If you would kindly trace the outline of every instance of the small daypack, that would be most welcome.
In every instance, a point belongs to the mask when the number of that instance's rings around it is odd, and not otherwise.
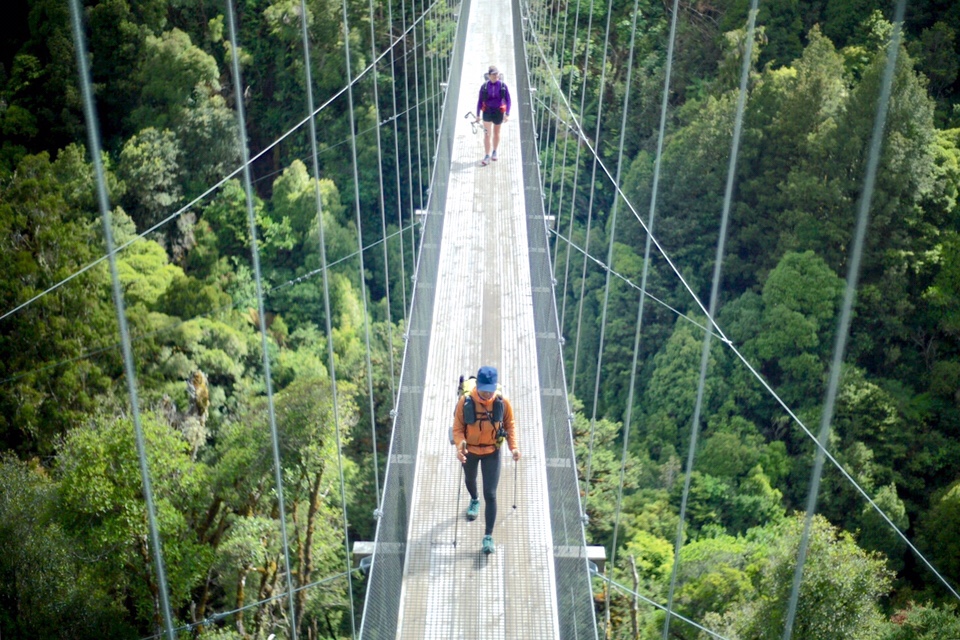
[[[463,397],[463,410],[464,422],[467,427],[478,422],[477,410],[471,394],[476,385],[476,376],[465,377],[460,375],[457,395]],[[492,411],[483,414],[478,418],[489,422],[497,429],[496,438],[496,446],[500,446],[505,438],[506,434],[503,427],[504,407],[503,395],[498,384]],[[453,426],[449,430],[450,444],[455,444],[453,436]]]
[[[485,81],[482,88],[485,96],[483,103],[484,108],[486,107],[488,102],[490,99],[489,87],[490,83],[485,73]],[[502,86],[500,97],[502,102],[505,95],[509,94],[509,90],[504,80],[502,74],[499,80]],[[501,104],[501,109],[506,107]]]

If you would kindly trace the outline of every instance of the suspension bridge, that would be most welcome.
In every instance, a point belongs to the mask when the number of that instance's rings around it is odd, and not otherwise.
[[[391,417],[393,422],[384,477],[377,480],[376,538],[363,548],[366,598],[354,611],[355,637],[409,639],[598,638],[592,585],[601,557],[587,543],[573,438],[570,381],[566,380],[556,281],[560,244],[574,245],[553,214],[553,186],[540,168],[545,144],[565,128],[577,139],[576,152],[594,154],[593,175],[572,177],[592,185],[608,181],[619,194],[612,209],[607,261],[589,255],[589,221],[584,255],[604,267],[607,277],[601,326],[605,326],[618,212],[652,230],[659,174],[655,173],[648,221],[620,191],[622,155],[613,171],[602,164],[596,150],[601,137],[599,113],[593,135],[582,129],[583,91],[579,108],[562,93],[557,71],[573,61],[556,60],[567,27],[542,7],[515,0],[462,0],[459,4],[433,3],[408,24],[404,5],[401,34],[385,52],[373,49],[371,69],[413,35],[412,73],[425,75],[429,95],[409,97],[402,112],[395,93],[390,126],[404,121],[417,147],[404,150],[429,174],[429,187],[414,195],[414,179],[409,180],[409,200],[420,225],[410,304],[405,308],[404,356]],[[458,377],[486,364],[498,367],[505,392],[515,407],[522,458],[515,463],[504,454],[494,554],[480,553],[483,519],[465,520],[461,470],[448,439]],[[702,304],[651,232],[647,234],[645,265],[657,251],[707,318],[699,389],[691,434],[676,550],[678,558],[711,338],[736,349],[714,321],[726,223],[730,207],[757,2],[752,5],[711,300]],[[820,435],[816,435],[763,383],[788,415],[818,445],[808,513],[814,513],[822,464],[832,462],[951,592],[957,593],[827,451],[826,440],[856,285],[856,244]],[[497,162],[479,167],[484,139],[471,119],[484,71],[490,63],[498,65],[514,95],[513,117],[503,126]],[[862,243],[897,46],[892,47],[878,112],[859,217],[858,242]],[[90,88],[86,86],[88,124],[104,219],[109,217]],[[115,291],[133,413],[138,407],[134,370],[120,292]],[[158,576],[164,572],[142,443],[138,441]],[[677,11],[674,4],[656,164],[659,171]],[[426,31],[427,15],[456,24],[451,40]],[[199,623],[175,628],[161,578],[164,635],[170,637]],[[597,357],[593,405],[596,413],[604,347],[602,330]],[[295,618],[289,553],[283,531],[290,618]],[[227,177],[243,174],[254,238],[248,156],[242,168]],[[343,578],[354,574],[356,559],[345,541]],[[667,603],[646,602],[673,617],[674,572]],[[806,550],[802,546],[790,605],[794,608]],[[316,174],[315,109],[311,94],[308,107]],[[76,43],[83,52],[78,3],[73,0]],[[638,338],[648,292],[639,286]],[[105,225],[114,284],[117,280],[109,223]],[[254,239],[261,323],[265,315]],[[264,342],[264,369],[270,394],[268,349]],[[358,237],[359,260],[369,247]],[[630,96],[628,90],[623,107],[625,126]],[[630,373],[630,411],[635,381]],[[344,541],[349,507],[344,503]],[[712,637],[723,637],[688,620]],[[80,76],[89,75],[80,56]],[[330,369],[337,378],[331,345]],[[346,89],[352,104],[352,76]],[[352,156],[356,185],[356,146]],[[278,461],[276,483],[283,483]],[[426,55],[430,39],[435,55]]]
[[[456,45],[441,128],[450,127],[449,143],[442,139],[426,218],[413,304],[415,318],[422,305],[424,326],[411,322],[410,333],[424,332],[423,344],[415,347],[423,368],[417,372],[406,358],[380,522],[371,569],[361,636],[408,638],[520,638],[596,637],[590,594],[590,584],[561,365],[556,347],[558,335],[546,245],[546,222],[540,201],[536,158],[530,133],[531,103],[525,85],[519,6],[506,0],[464,3],[460,7],[461,38]],[[498,367],[506,394],[514,405],[523,458],[515,463],[504,457],[494,554],[480,552],[484,518],[468,523],[464,518],[466,500],[457,501],[462,475],[447,435],[452,418],[456,372],[473,373],[481,363]],[[483,154],[482,134],[472,122],[479,87],[488,64],[497,64],[517,94],[513,118],[503,125],[498,161],[484,167],[477,165]],[[393,512],[399,505],[409,505],[407,514]]]

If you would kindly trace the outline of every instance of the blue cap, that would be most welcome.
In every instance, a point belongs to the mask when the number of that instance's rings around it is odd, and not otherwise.
[[[476,384],[478,391],[489,392],[495,392],[497,388],[498,376],[497,368],[490,366],[483,366],[479,368],[476,379]]]

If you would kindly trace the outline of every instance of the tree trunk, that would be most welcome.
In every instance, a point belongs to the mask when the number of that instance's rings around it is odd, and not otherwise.
[[[254,627],[253,636],[257,637],[263,626],[265,612],[267,607],[272,606],[267,601],[272,594],[272,589],[278,569],[278,563],[275,561],[268,561],[266,566],[261,571],[261,583],[258,595],[258,601],[262,603],[257,608],[254,617]]]
[[[315,473],[310,493],[310,502],[307,519],[306,534],[301,554],[302,558],[300,576],[300,586],[309,584],[312,578],[313,563],[312,550],[317,518],[321,501],[320,494],[322,471]],[[304,611],[306,599],[306,588],[297,593],[297,613]],[[302,620],[300,615],[297,620]]]

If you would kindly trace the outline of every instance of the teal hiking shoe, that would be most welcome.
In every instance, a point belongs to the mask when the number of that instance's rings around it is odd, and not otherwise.
[[[480,503],[479,499],[471,499],[468,508],[466,512],[466,516],[468,520],[474,520],[479,516]]]
[[[495,549],[493,539],[491,535],[485,535],[482,541],[482,549],[483,553],[488,554],[494,553]]]

